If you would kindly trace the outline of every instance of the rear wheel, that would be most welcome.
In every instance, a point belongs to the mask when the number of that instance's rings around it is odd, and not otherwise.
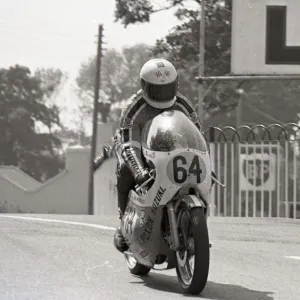
[[[144,276],[148,274],[150,272],[151,268],[148,267],[138,263],[136,259],[132,256],[128,254],[129,255],[125,255],[125,259],[129,270],[130,272],[131,273],[138,276]]]
[[[198,207],[190,209],[184,204],[181,209],[178,215],[178,226],[180,241],[180,250],[176,252],[176,270],[178,278],[184,293],[191,294],[200,294],[206,286],[209,270],[210,251],[208,231],[204,210],[202,208]]]

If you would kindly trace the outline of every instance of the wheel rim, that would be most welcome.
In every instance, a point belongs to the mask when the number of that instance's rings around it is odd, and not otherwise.
[[[195,256],[193,252],[194,248],[194,239],[190,236],[191,232],[191,218],[189,213],[186,209],[179,214],[178,221],[178,225],[180,241],[180,249],[176,252],[176,256],[178,264],[178,268],[182,282],[187,286],[191,284],[193,278],[195,265]]]
[[[132,256],[131,255],[127,255],[125,256],[126,262],[127,264],[130,269],[136,268],[135,267],[137,263],[137,260]]]

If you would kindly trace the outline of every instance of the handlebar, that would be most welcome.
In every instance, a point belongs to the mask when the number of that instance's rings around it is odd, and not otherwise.
[[[213,176],[212,175],[212,180],[216,183],[220,185],[220,186],[224,188],[227,186],[225,185],[220,182]]]

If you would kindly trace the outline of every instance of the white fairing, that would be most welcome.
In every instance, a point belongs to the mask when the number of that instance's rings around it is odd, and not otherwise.
[[[205,201],[209,204],[210,200],[208,197],[211,185],[211,169],[210,160],[208,152],[204,152],[192,149],[177,149],[168,153],[165,152],[151,151],[143,148],[143,152],[146,158],[150,160],[154,163],[156,170],[156,179],[154,185],[150,189],[145,196],[141,197],[137,195],[134,191],[131,191],[131,198],[134,203],[142,207],[151,207],[158,190],[161,188],[166,190],[161,199],[159,205],[165,206],[173,197],[183,185],[190,187],[196,187]],[[174,169],[172,165],[174,158],[181,156],[185,157],[187,161],[191,161],[191,155],[200,157],[204,165],[200,166],[205,172],[201,178],[201,182],[197,184],[195,179],[195,175],[190,175],[188,179],[182,184],[178,184],[174,182],[174,174],[173,176]]]
[[[146,134],[142,136],[143,149],[143,153],[150,168],[155,169],[155,179],[154,183],[145,195],[139,196],[136,192],[132,190],[129,195],[129,199],[126,211],[122,221],[121,229],[127,242],[137,261],[144,265],[153,266],[157,255],[168,251],[169,247],[167,243],[162,236],[161,227],[163,207],[176,196],[180,200],[189,194],[190,187],[194,189],[201,195],[198,200],[196,196],[189,198],[194,202],[192,206],[202,206],[201,197],[208,206],[210,201],[209,196],[212,181],[211,174],[211,168],[209,155],[205,141],[202,135],[196,127],[183,113],[171,111],[161,114],[146,126]],[[189,148],[183,145],[189,145]]]

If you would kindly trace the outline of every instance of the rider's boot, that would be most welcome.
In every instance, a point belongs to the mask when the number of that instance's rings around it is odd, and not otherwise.
[[[122,253],[123,253],[128,250],[129,247],[128,246],[126,243],[120,228],[120,225],[116,230],[114,237],[114,245],[116,249]],[[120,194],[122,193],[118,192],[118,198],[119,212],[120,216],[119,214],[120,221],[122,219],[125,209],[128,195]]]

